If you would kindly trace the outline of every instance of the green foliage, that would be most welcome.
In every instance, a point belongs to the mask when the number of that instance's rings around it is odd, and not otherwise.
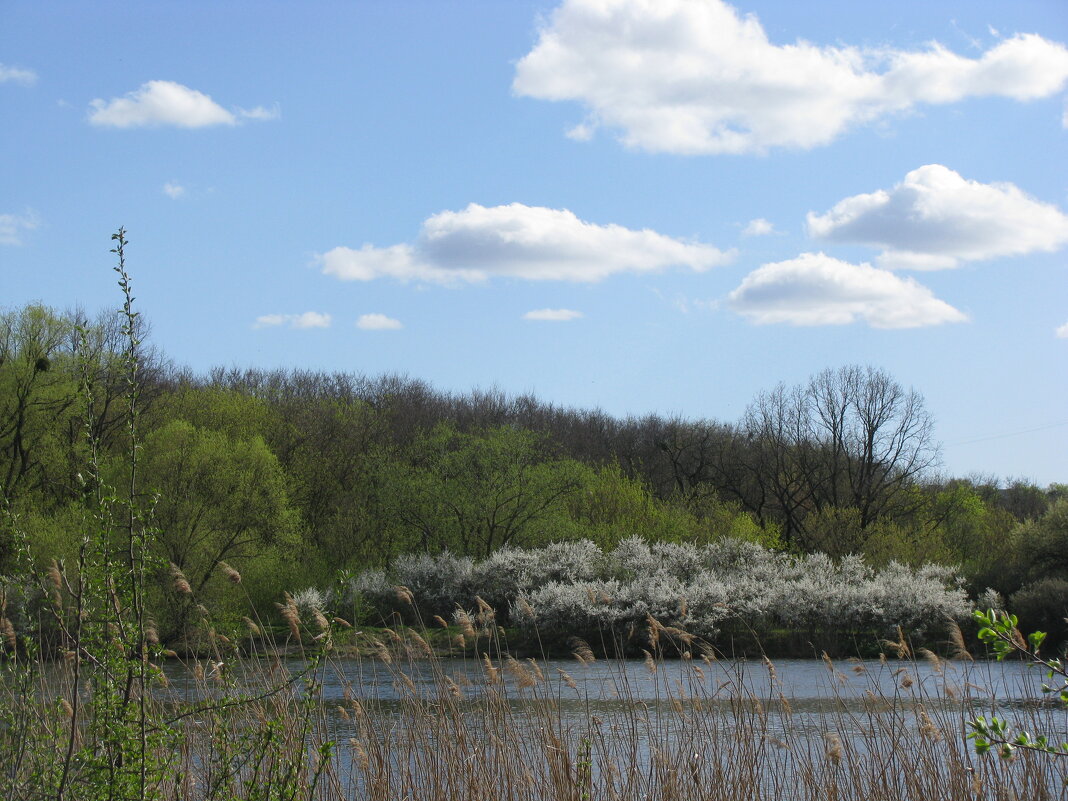
[[[70,477],[65,448],[70,428],[77,429],[75,401],[78,395],[78,381],[71,353],[75,331],[73,320],[42,306],[28,306],[20,310],[0,315],[0,492],[12,501],[22,497],[54,497],[70,487]]]
[[[155,496],[154,521],[159,530],[155,546],[165,565],[174,565],[184,573],[194,594],[220,603],[224,600],[209,583],[220,562],[231,562],[238,569],[258,578],[251,567],[281,552],[293,557],[299,550],[296,515],[287,503],[286,478],[276,458],[258,434],[245,437],[202,428],[184,420],[174,420],[145,438],[141,463],[142,485]],[[159,610],[166,634],[175,634],[186,623],[189,604],[172,592],[164,591],[155,596],[167,608]],[[258,589],[268,596],[277,594],[277,584],[272,588],[257,587],[253,580],[252,592]],[[167,570],[158,574],[161,583],[170,585]]]
[[[1043,683],[1042,692],[1056,695],[1062,704],[1068,705],[1068,669],[1060,659],[1044,659],[1039,654],[1047,634],[1036,630],[1024,638],[1018,628],[1018,616],[991,609],[987,611],[976,610],[973,616],[979,627],[978,638],[989,646],[999,661],[1013,654],[1020,655],[1045,668],[1048,681],[1058,680],[1052,684]],[[1068,757],[1068,742],[1055,744],[1045,736],[1034,737],[1027,731],[1015,732],[1009,721],[993,716],[988,720],[984,715],[966,722],[971,731],[966,737],[973,740],[976,752],[981,755],[989,753],[994,748],[1003,759],[1012,759],[1020,749],[1064,757]]]
[[[1009,607],[1013,613],[1029,621],[1047,634],[1051,643],[1062,644],[1068,639],[1068,626],[1065,619],[1068,615],[1068,580],[1060,578],[1044,578],[1028,584],[1010,596]]]
[[[497,548],[511,544],[531,546],[574,537],[577,531],[568,511],[568,500],[583,488],[590,471],[572,460],[554,458],[545,452],[545,439],[529,431],[513,427],[499,427],[480,433],[462,433],[445,423],[422,435],[399,457],[387,452],[380,455],[376,479],[387,520],[395,519],[407,548],[429,552],[451,549],[465,553],[487,556]]]

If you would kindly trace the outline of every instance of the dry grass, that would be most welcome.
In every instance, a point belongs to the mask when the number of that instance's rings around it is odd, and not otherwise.
[[[503,799],[518,801],[781,799],[864,799],[870,801],[1063,798],[1068,762],[1026,753],[1011,762],[974,756],[963,736],[963,718],[988,699],[981,692],[982,665],[937,661],[842,665],[826,660],[827,695],[818,714],[799,705],[771,662],[739,664],[703,657],[666,662],[651,654],[645,663],[591,662],[580,647],[570,666],[512,659],[489,643],[480,659],[450,660],[429,655],[422,638],[390,632],[388,645],[380,641],[352,659],[311,662],[264,657],[235,659],[232,652],[168,668],[169,686],[156,688],[152,701],[171,722],[158,758],[168,765],[153,796],[183,801],[224,798],[350,799],[436,801]],[[34,779],[46,774],[71,717],[59,699],[71,696],[69,669],[55,664],[29,689],[7,681],[0,704],[30,725],[0,730],[1,787],[5,798],[36,798]],[[1045,731],[1065,720],[1038,706],[1023,706],[1008,713]],[[834,689],[869,681],[869,692],[860,699]],[[82,736],[92,737],[91,721]]]

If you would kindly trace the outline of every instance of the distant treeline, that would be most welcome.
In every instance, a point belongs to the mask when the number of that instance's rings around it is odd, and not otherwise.
[[[871,565],[936,563],[958,566],[974,596],[988,587],[1017,602],[1033,627],[1056,628],[1068,598],[1068,486],[941,476],[932,422],[920,395],[877,368],[854,366],[825,370],[803,385],[774,387],[756,397],[738,421],[693,420],[652,414],[624,419],[494,390],[449,394],[410,377],[311,372],[217,369],[204,376],[174,366],[157,350],[143,346],[136,379],[138,503],[151,509],[162,566],[157,601],[161,627],[175,631],[188,616],[167,581],[173,563],[198,593],[226,606],[221,561],[238,569],[252,602],[267,611],[283,589],[327,585],[342,570],[351,573],[388,565],[402,554],[425,553],[484,559],[500,548],[533,548],[585,539],[607,550],[637,534],[648,541],[704,546],[731,537],[800,555],[821,552],[834,559],[858,553]],[[129,470],[128,375],[121,358],[121,316],[72,313],[29,305],[0,314],[0,490],[8,511],[0,536],[0,575],[11,573],[26,548],[40,567],[76,553],[87,495]],[[91,446],[98,452],[99,475],[87,469]]]

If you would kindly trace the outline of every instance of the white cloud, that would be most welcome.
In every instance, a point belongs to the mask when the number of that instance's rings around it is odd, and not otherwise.
[[[0,83],[10,82],[17,83],[27,86],[34,84],[38,76],[33,70],[14,67],[0,63]]]
[[[567,309],[546,309],[530,310],[523,315],[523,319],[534,321],[563,322],[583,317],[583,314],[579,311]]]
[[[363,330],[397,330],[403,328],[403,324],[398,320],[379,313],[366,314],[361,315],[356,322],[356,326]]]
[[[624,144],[654,152],[702,154],[762,152],[772,148],[809,148],[827,144],[852,127],[921,104],[952,103],[971,96],[996,95],[1025,100],[1053,95],[1068,81],[1068,47],[1029,33],[1003,40],[974,60],[959,56],[935,42],[920,51],[815,45],[801,40],[783,45],[771,43],[756,15],[743,15],[721,0],[565,0],[551,15],[534,48],[518,62],[512,89],[518,94],[548,100],[581,102],[588,108],[588,119],[570,134],[575,138],[587,138],[597,123],[620,130]]]
[[[1055,333],[1058,338],[1063,338],[1068,339],[1068,321],[1065,324],[1055,329]]]
[[[22,245],[22,234],[26,231],[35,230],[39,225],[39,219],[35,212],[27,211],[24,215],[8,214],[0,214],[0,244],[7,245]]]
[[[774,225],[768,220],[761,218],[751,219],[742,232],[742,236],[758,236],[769,235],[775,232]]]
[[[484,281],[496,275],[529,280],[596,282],[619,272],[651,272],[674,266],[685,266],[699,272],[726,263],[734,256],[706,244],[683,242],[647,229],[633,230],[615,224],[599,225],[583,221],[568,210],[532,207],[517,203],[487,208],[473,203],[461,211],[443,211],[425,220],[415,243],[379,248],[366,243],[359,250],[339,246],[318,257],[324,273],[346,280],[367,281],[386,276],[399,280],[449,284]]]
[[[833,242],[857,242],[884,249],[877,262],[887,268],[938,269],[955,267],[962,261],[981,260],[1040,251],[1053,251],[1068,242],[1068,217],[1054,206],[1035,200],[1010,183],[985,184],[965,179],[951,169],[938,164],[921,167],[907,174],[903,182],[890,189],[845,198],[824,215],[808,213],[807,220],[809,234]]]
[[[162,192],[173,199],[177,199],[183,196],[186,192],[185,187],[175,182],[168,182],[164,184]]]
[[[261,121],[268,121],[280,118],[281,114],[280,108],[277,103],[270,108],[259,106],[250,109],[246,109],[238,107],[234,110],[239,118]]]
[[[787,323],[802,326],[849,324],[860,319],[875,328],[911,328],[967,320],[966,315],[933,296],[930,290],[912,280],[865,264],[855,265],[817,253],[805,253],[791,260],[763,265],[746,277],[728,297],[731,307],[757,324]]]
[[[253,328],[258,328],[282,326],[287,326],[292,329],[327,328],[331,325],[332,318],[331,314],[310,311],[299,314],[271,314],[258,317]]]
[[[272,119],[278,116],[278,109],[270,110],[259,107],[249,110],[237,108],[233,111],[223,108],[208,95],[172,81],[154,80],[146,83],[123,97],[110,100],[95,99],[91,102],[90,123],[100,126],[120,128],[172,126],[187,128],[197,128],[218,125],[235,126],[242,119]]]

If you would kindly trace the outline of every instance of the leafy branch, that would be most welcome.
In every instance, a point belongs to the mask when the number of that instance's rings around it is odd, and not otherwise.
[[[986,612],[977,609],[972,616],[981,627],[976,636],[992,649],[998,662],[1013,654],[1023,655],[1034,665],[1039,665],[1046,669],[1048,682],[1042,683],[1042,692],[1046,694],[1057,693],[1061,703],[1068,705],[1068,670],[1060,658],[1045,659],[1039,653],[1047,634],[1037,630],[1024,638],[1018,628],[1017,616],[991,609]],[[1044,753],[1068,758],[1068,742],[1052,745],[1046,736],[1033,737],[1028,731],[1014,732],[1011,725],[1005,720],[992,715],[990,719],[980,715],[965,724],[972,730],[966,737],[974,740],[975,751],[980,755],[988,753],[994,748],[1003,759],[1013,758],[1017,749]]]

